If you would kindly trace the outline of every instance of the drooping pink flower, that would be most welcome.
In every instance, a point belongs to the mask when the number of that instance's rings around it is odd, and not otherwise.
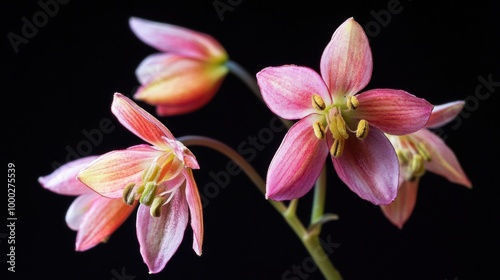
[[[69,228],[77,232],[75,247],[76,251],[85,251],[107,240],[110,236],[130,215],[134,208],[123,203],[122,199],[112,199],[101,196],[76,179],[78,172],[95,160],[98,156],[89,156],[66,163],[48,175],[39,177],[37,181],[45,188],[60,195],[76,196],[76,198],[70,206],[66,214],[66,222]]]
[[[360,92],[370,81],[372,70],[372,57],[368,39],[362,28],[353,18],[349,18],[335,31],[321,58],[320,67],[321,75],[310,68],[293,65],[266,68],[257,73],[257,80],[266,104],[276,114],[285,119],[299,119],[289,130],[272,160],[267,173],[267,198],[275,200],[289,200],[303,196],[313,187],[329,153],[339,178],[358,196],[375,204],[388,204],[396,197],[399,172],[398,160],[394,149],[384,133],[399,135],[415,132],[424,126],[428,120],[433,106],[425,100],[414,96],[402,90],[390,89],[374,89]]]
[[[193,233],[193,250],[201,256],[203,237],[203,222],[201,202],[196,183],[193,176],[192,169],[198,169],[199,165],[195,157],[181,142],[177,141],[169,130],[158,120],[131,100],[120,93],[115,93],[112,105],[112,111],[122,125],[149,144],[141,144],[124,149],[109,152],[101,156],[79,173],[77,178],[86,185],[103,196],[111,198],[122,198],[129,206],[139,201],[136,225],[141,254],[151,273],[156,273],[162,270],[181,244],[189,219]]]
[[[141,86],[134,95],[134,99],[143,101],[156,107],[157,115],[166,116],[190,113],[206,105],[214,96],[229,70],[226,64],[228,56],[223,47],[212,36],[179,26],[132,17],[129,21],[130,28],[138,38],[148,45],[160,51],[145,58],[136,69],[136,74]]]
[[[461,111],[465,103],[464,101],[455,101],[435,106],[428,123],[425,127],[418,131],[410,134],[397,136],[393,135],[387,135],[396,150],[398,156],[400,167],[400,184],[397,197],[393,202],[387,205],[381,205],[381,209],[386,218],[393,224],[401,229],[408,220],[412,213],[416,204],[419,183],[420,177],[424,175],[426,170],[441,176],[454,183],[464,186],[472,189],[472,185],[462,168],[455,154],[438,135],[429,129],[440,127],[452,121]]]

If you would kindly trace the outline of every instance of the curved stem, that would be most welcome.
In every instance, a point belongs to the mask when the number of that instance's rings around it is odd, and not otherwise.
[[[326,194],[326,165],[324,165],[322,170],[320,176],[316,182],[314,190],[313,206],[311,215],[311,219],[310,224],[314,224],[315,223],[322,217],[324,213]]]
[[[323,248],[319,238],[319,231],[308,232],[296,214],[298,199],[293,199],[287,208],[284,203],[278,201],[268,200],[277,211],[283,216],[285,220],[302,242],[319,269],[327,280],[343,280],[337,269],[332,264],[328,255]],[[208,137],[200,136],[184,136],[177,139],[187,146],[203,146],[211,148],[225,155],[239,165],[261,192],[265,194],[266,189],[265,182],[255,169],[238,153],[233,149],[222,142]],[[317,213],[321,212],[318,207]],[[323,185],[320,180],[318,184]],[[324,202],[324,194],[323,199]]]

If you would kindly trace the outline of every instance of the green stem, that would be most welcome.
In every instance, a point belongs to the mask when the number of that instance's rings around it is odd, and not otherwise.
[[[319,231],[308,232],[296,214],[298,199],[293,199],[287,208],[284,203],[278,201],[268,200],[275,209],[283,216],[285,220],[302,242],[319,269],[327,280],[343,280],[337,269],[332,264],[328,255],[323,248],[319,239]],[[266,190],[265,182],[255,169],[238,153],[233,149],[222,142],[208,137],[200,136],[185,136],[177,139],[187,146],[204,146],[215,150],[225,155],[239,165],[245,173],[261,192],[265,194]]]
[[[320,176],[316,182],[314,189],[313,208],[312,207],[311,219],[310,223],[313,224],[315,223],[323,216],[325,207],[326,191],[326,165],[324,165],[322,170]]]

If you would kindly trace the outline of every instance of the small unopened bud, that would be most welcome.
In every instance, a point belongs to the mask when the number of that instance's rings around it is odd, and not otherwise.
[[[326,107],[325,103],[321,96],[317,95],[318,94],[313,94],[312,97],[312,104],[313,108],[320,110],[324,110]]]
[[[156,194],[157,187],[156,183],[152,182],[148,182],[145,186],[144,190],[140,198],[140,203],[141,203],[145,205],[150,206]]]
[[[341,156],[343,152],[345,140],[343,139],[335,139],[333,144],[330,149],[330,154],[335,158],[337,158]]]
[[[315,136],[319,139],[324,139],[325,135],[325,129],[321,122],[319,121],[318,121],[313,124],[313,128]]]
[[[358,124],[356,132],[356,137],[362,140],[366,138],[368,134],[369,129],[369,125],[367,121],[363,119],[359,121]]]

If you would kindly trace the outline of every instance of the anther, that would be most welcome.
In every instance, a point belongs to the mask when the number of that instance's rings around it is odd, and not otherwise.
[[[325,103],[321,96],[317,95],[318,94],[313,94],[312,97],[312,106],[316,109],[320,110],[324,110],[326,107]]]
[[[321,122],[319,121],[318,121],[313,124],[313,128],[315,136],[319,139],[324,139],[325,135],[325,129]]]
[[[140,203],[149,206],[151,205],[156,194],[157,186],[155,182],[150,182],[146,183],[144,190],[140,198]]]
[[[359,106],[359,102],[357,98],[355,96],[351,96],[347,98],[346,105],[349,110],[354,110]]]
[[[330,154],[335,158],[337,158],[341,156],[343,152],[345,139],[335,139],[333,144],[330,149]]]
[[[422,156],[425,161],[431,161],[431,156],[429,152],[423,143],[419,142],[417,145],[417,149],[418,153]]]
[[[160,169],[160,167],[155,163],[154,163],[143,173],[142,180],[144,182],[149,182],[154,180]]]
[[[135,200],[135,193],[133,190],[135,186],[135,184],[134,183],[130,183],[123,189],[122,198],[124,202],[128,205],[133,205],[133,204]]]
[[[165,201],[164,197],[158,196],[154,198],[150,208],[150,215],[153,217],[160,217],[161,213],[161,208],[163,205]]]
[[[348,139],[349,136],[346,130],[346,125],[345,121],[342,116],[343,115],[338,114],[337,116],[336,114],[336,127],[339,133],[344,139]]]
[[[358,122],[356,133],[356,137],[362,140],[366,138],[368,134],[369,129],[369,125],[367,121],[363,119]]]
[[[419,154],[414,154],[412,158],[410,169],[412,172],[412,177],[417,178],[421,176],[425,173],[425,168],[424,161],[423,157]]]
[[[407,165],[409,162],[409,158],[408,151],[406,150],[397,149],[396,152],[398,159],[402,166],[403,165]]]

